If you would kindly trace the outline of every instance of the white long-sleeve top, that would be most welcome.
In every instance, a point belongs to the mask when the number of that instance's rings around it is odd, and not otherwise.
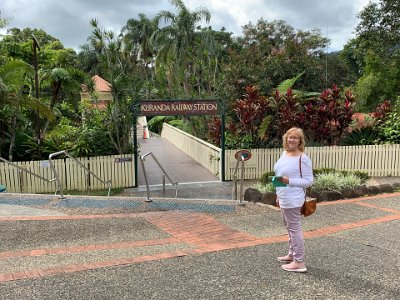
[[[291,208],[300,207],[303,205],[305,198],[305,193],[304,189],[312,185],[313,181],[312,163],[309,157],[304,153],[300,156],[296,156],[292,157],[287,155],[285,151],[274,166],[275,176],[285,176],[289,178],[289,184],[285,187],[277,187],[276,191],[280,207],[285,208]],[[302,177],[300,174],[299,161],[301,157],[301,163]]]

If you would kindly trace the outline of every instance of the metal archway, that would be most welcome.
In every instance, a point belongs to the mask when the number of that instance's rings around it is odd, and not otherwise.
[[[138,187],[138,158],[137,135],[136,123],[139,116],[171,116],[194,115],[221,115],[221,181],[225,181],[225,141],[224,137],[225,119],[225,107],[224,102],[220,99],[171,99],[165,100],[159,99],[153,100],[141,99],[132,104],[131,109],[133,116],[133,122],[134,156],[134,160],[135,168],[134,172],[135,178],[135,187]]]

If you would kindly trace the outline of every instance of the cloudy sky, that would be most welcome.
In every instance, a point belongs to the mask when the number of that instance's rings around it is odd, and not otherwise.
[[[353,35],[355,28],[358,23],[357,15],[371,0],[234,0],[183,0],[188,9],[194,10],[200,7],[208,9],[211,13],[211,25],[215,31],[225,27],[228,32],[232,32],[235,36],[242,35],[242,26],[251,22],[255,24],[261,17],[269,21],[276,20],[283,20],[296,29],[310,30],[318,27],[323,35],[332,40],[328,50],[341,50],[343,46]],[[9,20],[8,28],[16,27],[22,29],[27,27],[42,29],[52,36],[61,40],[65,47],[73,48],[78,51],[80,46],[86,42],[91,30],[89,23],[90,19],[97,18],[101,28],[111,30],[118,34],[129,18],[137,18],[139,13],[144,13],[149,19],[162,10],[176,11],[168,0],[50,0],[0,0],[1,17]]]

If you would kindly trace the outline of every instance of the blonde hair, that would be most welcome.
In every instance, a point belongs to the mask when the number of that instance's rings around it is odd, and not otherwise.
[[[301,152],[304,152],[305,146],[305,140],[304,133],[302,129],[296,127],[292,127],[284,134],[283,139],[283,146],[284,150],[287,150],[288,148],[288,139],[289,135],[295,134],[296,135],[300,138],[300,142],[298,147]]]

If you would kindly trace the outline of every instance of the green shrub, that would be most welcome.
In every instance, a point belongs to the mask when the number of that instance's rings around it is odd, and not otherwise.
[[[252,186],[252,188],[256,189],[261,192],[263,193],[268,192],[275,192],[276,190],[272,183],[271,182],[267,184],[262,184],[261,182]]]
[[[363,183],[362,182],[361,178],[354,174],[347,172],[341,173],[343,172],[329,172],[327,173],[321,173],[316,177],[312,186],[311,185],[311,190],[316,192],[327,191],[339,191],[345,188],[353,188]]]
[[[357,176],[353,174],[343,175],[343,173],[341,177],[339,177],[340,181],[340,187],[341,189],[345,188],[349,188],[351,189],[361,184],[361,179]]]
[[[275,175],[276,174],[272,171],[268,172],[266,172],[262,175],[260,180],[261,184],[266,185],[271,183],[273,175],[274,177]]]
[[[340,185],[340,180],[338,180],[339,175],[340,176],[344,176],[336,173],[330,172],[326,173],[320,173],[314,180],[314,182],[310,189],[313,191],[319,192],[324,191],[337,191],[341,190]]]
[[[396,144],[400,143],[400,122],[398,121],[400,117],[400,96],[398,96],[394,103],[393,107],[391,112],[389,112],[384,122],[380,127],[379,129],[381,134],[384,141],[389,143]]]
[[[365,184],[370,177],[367,172],[362,171],[358,171],[336,170],[333,168],[318,168],[313,170],[314,178],[314,182],[310,189],[310,190],[318,192],[323,191],[339,191],[345,188],[353,188],[358,185]],[[270,191],[274,192],[275,190],[271,182],[272,178],[275,174],[272,170],[271,172],[265,172],[262,176],[259,183],[252,187],[261,191]]]
[[[313,170],[314,177],[316,178],[321,174],[333,173],[337,174],[338,173],[344,175],[342,176],[354,175],[360,178],[361,180],[361,184],[365,184],[367,180],[371,178],[368,174],[367,172],[361,171],[353,171],[341,170],[337,170],[333,168],[318,168]]]
[[[353,171],[352,173],[356,176],[360,178],[361,182],[361,184],[365,184],[367,180],[368,180],[372,177],[370,176],[369,176],[367,172],[361,171]]]
[[[331,173],[335,173],[336,171],[335,169],[331,168],[315,168],[317,169],[313,169],[313,173],[315,177],[322,173],[322,174]]]
[[[341,174],[346,177],[347,176],[354,176],[358,177],[361,181],[360,185],[361,184],[365,184],[367,180],[371,178],[368,174],[367,172],[361,171],[355,171],[339,170],[341,171],[336,171],[336,172]]]
[[[380,138],[380,134],[372,127],[363,127],[365,128],[358,129],[351,132],[344,136],[340,142],[340,145],[346,146],[365,145],[374,145],[379,143]]]

